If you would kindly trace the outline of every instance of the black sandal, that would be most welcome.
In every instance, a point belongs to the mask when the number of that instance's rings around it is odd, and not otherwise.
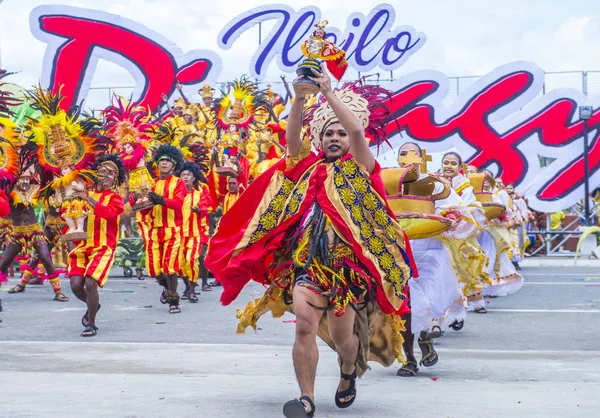
[[[419,371],[417,363],[412,361],[407,361],[406,364],[401,367],[397,372],[397,376],[406,377],[412,377],[416,376],[418,371]],[[410,365],[415,365],[414,369],[407,367]]]
[[[310,397],[307,396],[303,396],[298,399],[293,400],[289,401],[284,405],[283,409],[283,413],[285,417],[290,418],[299,418],[314,417],[316,409],[314,403]],[[301,400],[306,400],[311,408],[311,412],[306,412],[306,405]]]
[[[8,291],[9,294],[13,294],[20,293],[24,292],[26,290],[25,286],[21,285],[22,284],[18,284],[16,285]]]
[[[162,304],[166,304],[168,303],[166,295],[166,291],[167,290],[163,289],[161,294],[160,297],[160,301]]]
[[[439,357],[437,353],[434,348],[432,340],[419,340],[418,343],[419,347],[423,346],[427,346],[429,353],[423,356],[419,364],[425,367],[430,367],[434,365],[439,361]],[[431,358],[435,358],[432,361]]]
[[[171,305],[169,309],[169,314],[172,314],[181,313],[181,309],[176,305]]]
[[[192,303],[199,303],[199,299],[198,298],[194,292],[193,292],[189,294],[189,302]]]
[[[189,298],[189,294],[187,290],[185,291],[184,291],[181,297],[181,300],[188,300]]]
[[[487,314],[488,312],[486,308],[484,307],[477,307],[474,309],[474,313],[481,314]]]
[[[461,322],[455,320],[449,327],[456,331],[459,331],[463,329],[464,325],[464,320],[459,321]]]
[[[85,327],[89,326],[88,325],[89,317],[89,312],[87,309],[81,320],[82,325]],[[101,306],[99,303],[97,312],[100,310]]]
[[[351,375],[344,374],[340,368],[340,375],[342,379],[350,381],[350,387],[346,390],[342,392],[336,391],[335,399],[335,403],[337,407],[342,409],[350,407],[354,402],[356,398],[356,377],[357,379],[356,368]],[[344,402],[340,401],[340,398],[350,397],[348,396],[353,396],[350,401]]]
[[[94,325],[92,324],[88,324],[85,328],[85,330],[79,335],[82,337],[92,337],[97,335],[97,332],[98,328]]]

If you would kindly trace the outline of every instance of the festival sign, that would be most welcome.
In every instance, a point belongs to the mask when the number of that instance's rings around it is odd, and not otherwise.
[[[126,69],[133,77],[135,82],[134,98],[153,109],[159,106],[162,94],[172,95],[177,83],[187,86],[216,81],[221,69],[220,57],[216,53],[206,50],[196,50],[185,53],[170,40],[138,23],[115,15],[99,11],[63,6],[41,6],[34,9],[30,16],[30,24],[34,36],[48,45],[44,59],[42,78],[42,85],[50,87],[55,93],[60,87],[65,98],[61,105],[66,108],[85,99],[98,62],[101,59],[114,63]]]
[[[449,89],[447,76],[435,71],[419,71],[403,77],[389,86],[394,93],[390,104],[394,111],[394,120],[387,126],[391,143],[396,146],[408,139],[418,141],[431,152],[441,152],[456,148],[470,163],[482,168],[490,168],[506,182],[513,182],[535,210],[550,212],[570,207],[583,197],[583,121],[578,119],[578,105],[593,105],[594,112],[588,123],[590,131],[590,148],[589,157],[592,189],[600,183],[600,145],[597,140],[600,115],[597,103],[588,101],[582,93],[574,90],[556,90],[541,96],[544,79],[543,71],[530,62],[514,62],[497,69],[479,80],[449,107],[442,103]],[[173,94],[177,82],[190,87],[206,81],[213,82],[218,79],[221,69],[221,59],[217,53],[205,50],[196,50],[185,53],[167,38],[133,21],[103,12],[62,6],[41,6],[32,11],[31,26],[35,36],[48,44],[41,81],[55,90],[62,86],[66,107],[84,100],[98,60],[104,59],[125,67],[136,79],[134,99],[152,108],[160,105],[162,93]],[[392,27],[396,15],[390,5],[382,4],[366,15],[355,13],[349,16],[345,32],[328,26],[330,38],[347,50],[350,66],[359,71],[367,71],[376,67],[386,70],[397,68],[424,44],[426,36],[407,26]],[[268,20],[276,20],[275,26],[253,54],[248,71],[256,78],[264,78],[267,68],[275,57],[282,72],[293,72],[301,58],[299,45],[322,16],[316,7],[307,7],[296,12],[286,5],[269,5],[242,13],[225,26],[218,36],[219,47],[229,49],[239,36],[253,26]],[[554,159],[548,167],[541,168],[539,157]]]
[[[327,27],[327,37],[346,52],[349,67],[361,72],[369,71],[376,67],[386,71],[391,71],[399,67],[425,43],[425,35],[408,26],[393,27],[395,19],[395,10],[390,4],[381,4],[375,8],[366,16],[360,13],[353,13],[348,18],[345,32],[333,27]],[[268,5],[245,12],[235,18],[222,29],[218,36],[219,46],[225,50],[230,49],[238,37],[252,27],[266,21],[276,20],[275,26],[259,46],[250,63],[249,72],[260,80],[264,79],[267,69],[273,58],[277,58],[278,67],[284,72],[293,72],[302,59],[300,45],[314,29],[314,25],[322,20],[321,11],[315,6],[308,6],[296,12],[287,5]]]

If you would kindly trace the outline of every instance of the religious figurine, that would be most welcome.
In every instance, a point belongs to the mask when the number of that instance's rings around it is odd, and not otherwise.
[[[219,124],[223,130],[220,138],[217,142],[217,148],[219,153],[216,171],[219,175],[230,176],[236,176],[240,173],[236,168],[236,164],[230,161],[233,155],[236,161],[238,160],[238,151],[245,148],[244,139],[242,135],[243,130],[249,127],[254,119],[254,94],[256,91],[256,85],[250,81],[243,78],[232,83],[234,100],[232,101],[229,95],[225,95],[220,102],[220,107],[217,118]]]
[[[112,139],[129,176],[129,189],[130,193],[138,192],[139,198],[132,207],[133,212],[149,208],[155,205],[148,199],[148,193],[154,185],[154,180],[147,167],[145,159],[151,140],[150,136],[155,130],[157,122],[151,118],[146,108],[136,107],[134,103],[124,104],[121,99],[115,97],[112,106],[104,110],[105,128],[105,135]]]
[[[293,84],[298,92],[304,94],[316,94],[319,90],[319,84],[311,79],[314,75],[313,71],[321,73],[321,62],[324,61],[329,71],[336,80],[340,81],[347,68],[348,64],[345,58],[345,51],[336,46],[333,42],[325,39],[325,31],[328,21],[325,20],[320,23],[315,25],[316,29],[311,36],[302,45],[302,52],[306,59],[300,63],[296,71],[299,78],[295,80]]]
[[[87,187],[92,185],[97,177],[92,170],[97,153],[105,147],[93,136],[98,127],[98,122],[92,118],[78,121],[77,109],[70,109],[69,113],[60,109],[60,102],[63,98],[59,93],[55,95],[39,87],[28,95],[33,105],[43,113],[37,120],[33,120],[27,129],[31,131],[30,140],[24,147],[35,151],[37,158],[35,163],[44,178],[53,178],[40,192],[40,198],[47,199],[54,194],[58,194],[61,202],[60,214],[68,226],[68,231],[62,236],[61,241],[86,240],[88,235],[85,229],[85,220],[90,209],[88,203],[80,197]]]

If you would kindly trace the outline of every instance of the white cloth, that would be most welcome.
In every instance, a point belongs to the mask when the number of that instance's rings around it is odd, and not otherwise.
[[[410,278],[409,283],[412,318],[411,331],[415,334],[429,329],[434,318],[441,318],[447,310],[462,294],[462,286],[459,282],[450,261],[450,255],[439,239],[433,238],[410,240],[412,251],[419,273],[419,278]]]

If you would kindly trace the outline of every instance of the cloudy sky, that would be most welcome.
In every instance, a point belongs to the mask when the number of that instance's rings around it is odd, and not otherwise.
[[[403,67],[395,71],[395,77],[420,69],[433,69],[442,71],[450,76],[482,75],[499,65],[516,60],[530,60],[547,71],[600,70],[600,2],[576,0],[395,0],[396,14],[395,26],[408,25],[425,34],[427,38],[425,45],[410,58]],[[217,46],[217,34],[236,14],[271,2],[248,0],[197,1],[191,0],[106,0],[101,1],[69,0],[42,1],[38,0],[0,0],[0,67],[21,72],[12,81],[27,86],[36,83],[40,77],[45,44],[35,39],[31,34],[28,17],[32,9],[41,4],[62,4],[93,9],[98,8],[136,21],[169,38],[185,51],[196,49],[209,49],[219,53],[224,61],[221,79],[230,79],[248,71],[249,61],[257,46],[258,33],[255,28],[242,35],[230,50],[224,51]],[[349,14],[356,11],[366,14],[383,1],[365,0],[351,3],[361,5],[355,10],[347,9],[348,0],[327,0],[319,3],[323,17],[328,19],[331,25],[343,30]],[[113,86],[132,86],[133,80],[128,73],[112,64],[101,64],[91,84],[96,87]],[[277,80],[280,71],[273,60],[266,80]],[[285,1],[296,10],[313,3],[296,0]]]

